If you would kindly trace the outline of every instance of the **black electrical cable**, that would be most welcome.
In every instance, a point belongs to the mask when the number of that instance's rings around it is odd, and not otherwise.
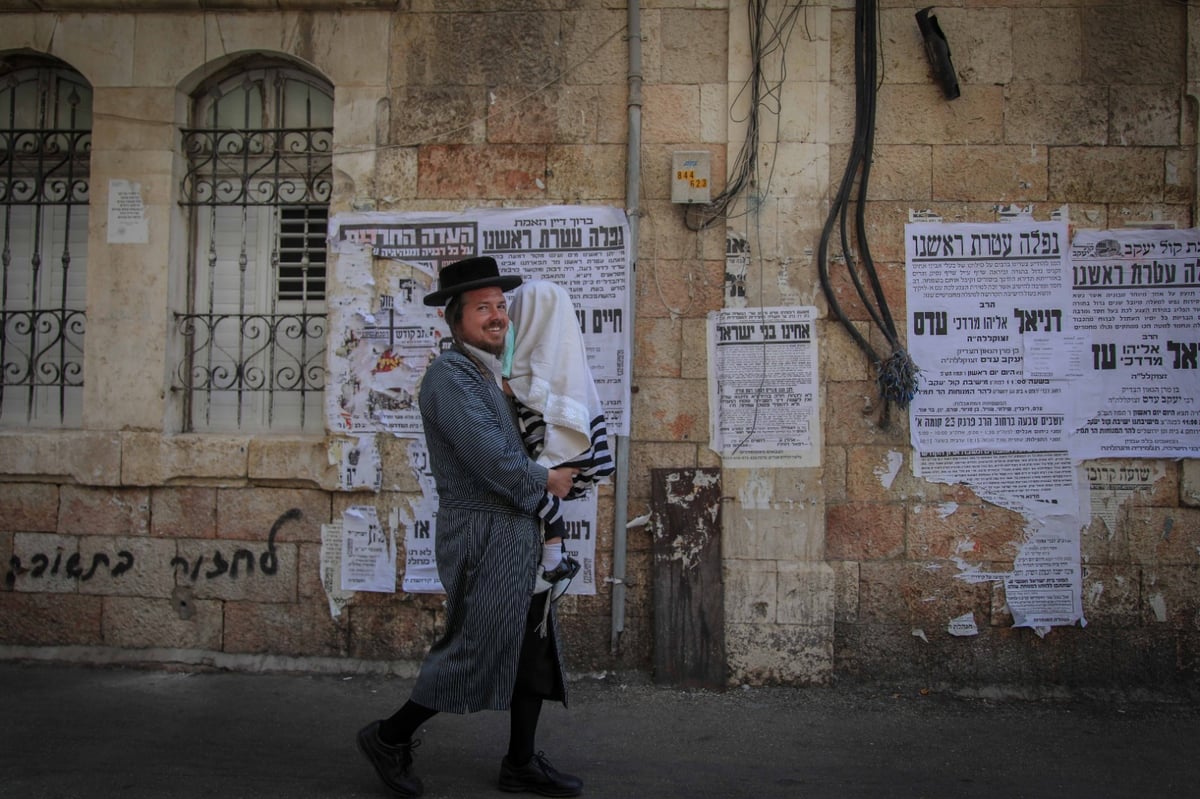
[[[684,214],[685,225],[692,231],[701,231],[720,221],[728,219],[728,211],[735,201],[753,182],[756,174],[760,135],[759,123],[760,109],[770,97],[775,107],[771,109],[777,114],[781,102],[778,94],[783,78],[774,84],[769,83],[764,73],[764,60],[777,50],[784,50],[803,4],[786,5],[776,21],[767,14],[768,0],[750,0],[748,11],[749,40],[751,56],[751,71],[741,91],[749,91],[749,106],[746,119],[747,129],[746,136],[730,171],[730,177],[724,189],[708,203],[686,206]]]
[[[818,249],[818,274],[831,314],[835,316],[870,362],[884,404],[880,426],[888,427],[891,403],[906,409],[917,392],[918,368],[902,345],[869,249],[865,217],[871,158],[873,152],[877,101],[878,39],[878,0],[857,0],[855,8],[855,126],[850,155],[838,190],[823,228]],[[829,269],[829,245],[835,224],[838,226],[842,253],[851,282],[872,320],[882,331],[891,352],[884,358],[853,324],[843,309],[832,286]],[[859,259],[854,258],[849,227],[850,197],[854,194],[854,237],[859,249]],[[870,295],[859,273],[860,268],[870,282]]]

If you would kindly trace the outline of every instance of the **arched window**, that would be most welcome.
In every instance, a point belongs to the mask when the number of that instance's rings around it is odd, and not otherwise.
[[[177,331],[183,338],[182,361],[175,370],[175,389],[183,392],[183,430],[208,431],[236,430],[323,431],[323,409],[325,330],[326,232],[331,191],[332,89],[326,82],[293,67],[262,60],[248,60],[206,82],[193,96],[192,127],[182,131],[187,168],[181,202],[190,208],[191,234],[186,313],[177,314]]]
[[[23,428],[59,428],[81,426],[92,98],[91,88],[78,73],[57,61],[20,55],[0,58],[0,341],[0,426]]]

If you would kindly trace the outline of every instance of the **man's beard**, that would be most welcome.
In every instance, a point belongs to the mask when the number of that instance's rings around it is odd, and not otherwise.
[[[498,343],[494,344],[487,340],[480,338],[473,341],[474,337],[469,338],[460,335],[459,339],[463,342],[492,355],[498,358],[502,358],[505,347],[505,341],[503,335]]]

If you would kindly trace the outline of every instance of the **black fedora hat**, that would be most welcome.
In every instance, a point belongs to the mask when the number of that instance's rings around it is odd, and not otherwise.
[[[524,280],[518,275],[501,275],[496,261],[492,257],[482,256],[465,259],[449,264],[440,270],[438,277],[438,290],[426,295],[422,301],[428,306],[438,306],[446,304],[450,299],[464,292],[475,289],[495,286],[506,292],[520,285]]]

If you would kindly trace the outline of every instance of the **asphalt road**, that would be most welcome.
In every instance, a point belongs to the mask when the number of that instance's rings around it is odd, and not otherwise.
[[[599,799],[730,797],[930,797],[1055,797],[1192,797],[1200,795],[1200,704],[1178,696],[1081,698],[1036,701],[958,696],[881,686],[689,692],[652,686],[643,678],[610,676],[572,681],[570,709],[546,707],[538,744],[559,768],[584,778],[584,796]],[[388,714],[406,698],[412,682],[392,677],[182,672],[0,663],[0,797],[35,799],[310,797],[389,797],[354,745],[354,732],[367,721]],[[507,737],[507,714],[487,712],[468,716],[438,715],[424,728],[416,763],[430,799],[500,797],[495,780]]]

